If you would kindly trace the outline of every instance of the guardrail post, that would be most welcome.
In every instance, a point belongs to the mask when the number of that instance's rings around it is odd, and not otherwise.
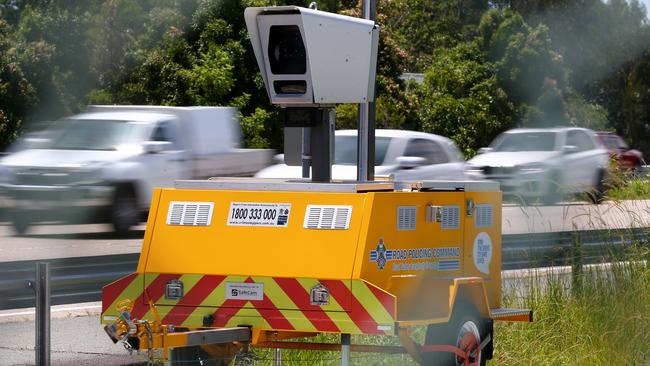
[[[351,336],[352,335],[348,334],[343,333],[345,334],[341,334],[341,366],[349,366],[350,360],[350,352]]]
[[[50,366],[50,282],[49,263],[45,262],[38,262],[36,269],[35,287],[36,297],[36,337],[35,341],[36,357],[36,366]]]
[[[572,292],[575,296],[581,294],[582,289],[583,271],[584,253],[581,242],[581,237],[580,232],[575,232],[573,236],[572,245],[572,269],[571,273],[572,285]]]
[[[274,351],[274,357],[273,366],[282,366],[282,349],[278,348],[275,348]]]

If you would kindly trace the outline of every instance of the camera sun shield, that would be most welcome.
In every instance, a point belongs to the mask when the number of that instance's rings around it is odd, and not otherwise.
[[[309,106],[342,103],[361,103],[374,100],[374,86],[379,28],[372,21],[293,6],[268,7],[246,8],[245,19],[257,61],[264,79],[266,88],[272,103],[285,106]]]

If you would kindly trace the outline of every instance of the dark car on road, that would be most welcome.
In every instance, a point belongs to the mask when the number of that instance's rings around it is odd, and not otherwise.
[[[612,159],[616,162],[619,169],[626,171],[632,171],[638,174],[642,169],[642,167],[645,163],[642,153],[635,149],[630,148],[624,140],[619,136],[610,132],[597,132],[596,135],[603,145],[608,151]]]

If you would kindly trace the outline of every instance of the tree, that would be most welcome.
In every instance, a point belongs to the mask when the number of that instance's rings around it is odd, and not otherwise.
[[[561,58],[552,50],[549,29],[543,24],[539,24],[534,28],[530,27],[518,13],[509,9],[492,9],[484,14],[479,27],[481,45],[489,61],[494,63],[498,81],[513,102],[518,105],[525,104],[533,108],[519,116],[523,123],[535,125],[556,125],[568,123],[563,96],[563,91],[566,84],[565,79],[566,72],[561,62]]]
[[[434,50],[441,48],[450,48],[462,42],[471,40],[476,35],[476,28],[482,15],[489,7],[489,0],[444,0],[436,1],[414,0],[379,1],[379,13],[383,15],[381,19],[382,30],[386,29],[391,33],[399,48],[404,50],[402,62],[403,71],[420,72],[428,68],[433,60]]]
[[[498,84],[493,65],[483,59],[483,54],[476,41],[459,45],[450,50],[442,50],[436,55],[434,63],[427,71],[419,92],[420,104],[419,115],[423,131],[440,134],[452,138],[459,146],[466,156],[471,157],[479,147],[486,146],[499,133],[513,125],[514,106],[503,89]]]
[[[6,148],[8,144],[14,140],[24,120],[24,117],[35,104],[36,100],[36,91],[23,71],[17,50],[11,46],[12,42],[10,38],[11,28],[8,23],[0,18],[0,149]]]

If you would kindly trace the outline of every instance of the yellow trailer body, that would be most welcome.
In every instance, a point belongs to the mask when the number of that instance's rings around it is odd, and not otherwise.
[[[267,340],[270,331],[276,339],[315,333],[376,334],[396,335],[399,328],[422,324],[435,324],[449,321],[456,303],[461,299],[472,304],[482,317],[513,316],[499,309],[501,258],[501,195],[496,184],[488,182],[427,182],[323,183],[212,180],[177,182],[177,188],[157,189],[154,195],[137,271],[105,287],[103,293],[102,323],[110,324],[120,318],[120,303],[131,301],[130,318],[190,329],[247,326],[253,330],[253,344]]]

